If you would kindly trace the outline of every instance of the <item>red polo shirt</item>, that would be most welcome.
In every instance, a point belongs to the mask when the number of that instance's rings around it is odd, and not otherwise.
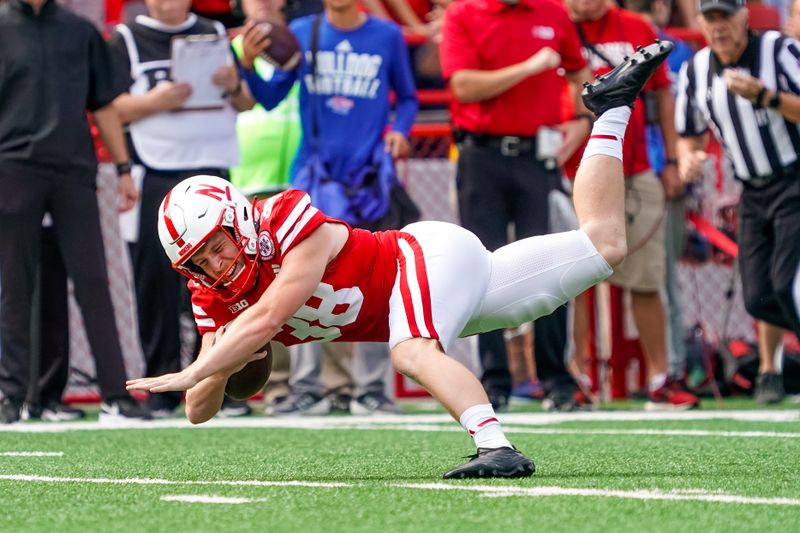
[[[513,7],[496,0],[461,0],[451,4],[447,9],[443,27],[440,49],[443,77],[448,80],[458,70],[496,70],[524,61],[544,47],[549,46],[561,54],[563,69],[569,72],[578,71],[586,65],[576,31],[563,6],[552,0],[519,0],[519,4]],[[451,102],[451,113],[454,126],[469,131],[499,135],[533,136],[541,125],[555,125],[561,122],[559,101],[564,79],[559,70],[551,69],[525,79],[498,96],[481,102],[467,103]]]
[[[580,22],[579,26],[589,42],[604,56],[615,65],[621,64],[625,57],[632,55],[638,45],[645,46],[652,43],[657,36],[650,24],[638,14],[612,6],[604,16],[597,20]],[[623,147],[623,168],[626,176],[646,171],[650,168],[645,132],[645,107],[640,97],[636,104],[626,131]],[[645,90],[654,90],[671,87],[666,61],[656,71],[645,86]],[[593,74],[601,75],[610,71],[611,67],[595,53],[587,49],[587,54]],[[576,151],[574,155],[565,165],[565,171],[570,177],[574,176],[586,145]]]

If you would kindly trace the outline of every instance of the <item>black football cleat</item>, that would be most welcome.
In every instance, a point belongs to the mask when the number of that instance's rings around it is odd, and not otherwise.
[[[470,461],[445,473],[442,478],[446,479],[484,478],[501,477],[509,478],[530,477],[535,471],[534,462],[514,448],[502,447],[500,448],[479,448],[476,454],[470,456]]]
[[[594,83],[584,83],[584,88],[582,92],[582,99],[587,108],[593,112],[598,117],[607,110],[617,107],[626,106],[632,107],[646,82],[657,68],[667,57],[673,49],[673,42],[657,40],[653,43],[645,47],[639,46],[633,55],[625,58],[623,62],[611,71],[597,77]]]

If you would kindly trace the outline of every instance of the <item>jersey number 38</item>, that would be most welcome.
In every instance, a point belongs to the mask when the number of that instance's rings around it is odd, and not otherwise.
[[[325,342],[331,341],[341,336],[340,326],[345,326],[355,322],[363,304],[363,294],[358,287],[345,288],[334,290],[330,284],[320,283],[312,296],[286,323],[287,332],[301,341],[318,340]]]

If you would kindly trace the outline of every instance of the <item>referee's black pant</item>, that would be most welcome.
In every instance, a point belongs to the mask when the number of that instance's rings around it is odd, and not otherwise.
[[[800,320],[798,316],[798,302],[800,298],[800,280],[798,274],[800,263],[800,174],[777,179],[760,188],[756,188],[745,183],[740,201],[738,213],[738,231],[739,259],[745,308],[755,318],[793,331],[800,336]]]
[[[461,145],[457,167],[457,190],[461,225],[476,234],[487,248],[492,251],[508,243],[508,224],[513,221],[517,239],[549,233],[549,193],[560,184],[561,169],[547,169],[530,151],[514,156],[505,156],[497,148],[478,146],[466,142]],[[566,368],[568,309],[564,305],[548,315],[534,321],[534,348],[538,378],[548,392],[564,384],[575,385]],[[483,369],[482,382],[487,391],[494,391],[508,396],[512,388],[505,342],[502,330],[481,334],[478,338],[479,354]]]
[[[159,239],[157,229],[158,209],[166,194],[178,183],[184,179],[199,174],[212,175],[227,178],[227,171],[220,169],[204,169],[173,171],[162,171],[147,168],[142,183],[138,240],[130,245],[136,296],[140,340],[145,361],[145,376],[154,376],[181,371],[181,332],[180,317],[183,312],[191,312],[190,297],[186,284],[188,280],[173,269]],[[149,409],[174,408],[180,403],[181,393],[164,393],[150,396],[148,402]],[[196,345],[191,348],[197,352],[198,335],[188,343]]]
[[[96,172],[92,170],[42,168],[26,164],[3,161],[0,165],[0,185],[4,192],[0,196],[0,390],[4,395],[20,401],[25,399],[30,379],[31,345],[31,323],[36,272],[42,253],[42,219],[46,211],[51,212],[56,237],[66,270],[74,285],[75,296],[81,309],[96,367],[98,387],[104,400],[127,396],[123,358],[111,299],[96,191]]]

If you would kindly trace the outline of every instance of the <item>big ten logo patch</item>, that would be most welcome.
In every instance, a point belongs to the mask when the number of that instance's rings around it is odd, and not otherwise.
[[[242,300],[228,307],[229,312],[233,314],[235,314],[239,312],[248,307],[249,307],[249,302],[246,300]]]
[[[320,283],[312,296],[285,324],[289,334],[302,341],[316,340],[331,341],[341,336],[340,327],[349,325],[355,322],[363,305],[363,294],[358,287],[352,287],[335,290],[330,284]]]
[[[275,248],[273,240],[269,232],[263,229],[258,236],[258,250],[259,258],[263,261],[268,261],[274,258],[275,254]]]

